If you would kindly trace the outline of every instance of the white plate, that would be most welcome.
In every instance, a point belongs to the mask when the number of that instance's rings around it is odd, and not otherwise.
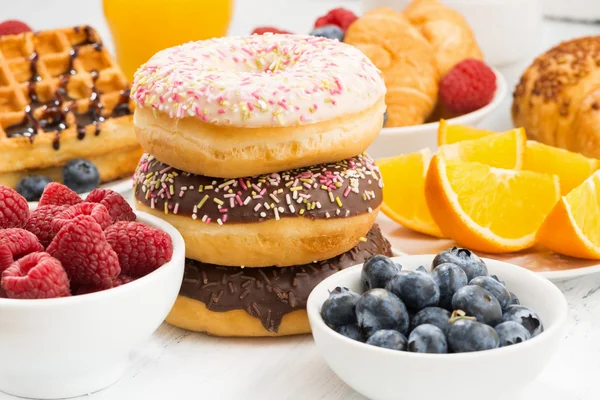
[[[392,128],[384,128],[375,140],[367,150],[368,154],[375,159],[394,156],[400,154],[415,152],[425,148],[429,148],[434,152],[437,148],[437,133],[440,122],[433,122],[431,123],[411,126]],[[457,124],[471,126],[476,126],[488,115],[495,110],[505,97],[507,93],[507,84],[503,75],[498,70],[493,69],[497,79],[497,86],[494,97],[490,103],[482,108],[473,112],[454,118],[448,119],[447,124]]]
[[[600,273],[600,264],[587,267],[578,268],[567,270],[537,272],[537,274],[541,276],[554,282],[558,282],[578,278],[584,276]],[[408,254],[401,251],[396,248],[392,247],[392,252],[394,256],[404,256]]]
[[[118,193],[123,194],[127,194],[128,191],[132,189],[132,177],[126,178],[106,183],[99,186],[101,188],[110,189]],[[28,202],[30,208],[34,208],[37,206],[38,202]],[[83,198],[86,197],[88,193],[86,193],[79,195]]]
[[[562,256],[546,251],[538,251],[530,250],[519,253],[494,255],[488,254],[481,254],[482,256],[519,265],[534,272],[543,277],[555,282],[559,282],[593,274],[600,273],[600,265],[597,261],[576,259]],[[377,218],[377,222],[383,234],[391,243],[394,256],[427,253],[436,253],[456,245],[451,239],[438,239],[411,231],[380,213]],[[569,268],[551,270],[547,266],[541,270],[535,270],[535,266],[541,267],[549,265],[564,265]]]

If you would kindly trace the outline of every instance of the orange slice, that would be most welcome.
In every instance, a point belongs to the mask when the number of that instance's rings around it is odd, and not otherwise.
[[[446,160],[459,160],[465,162],[477,162],[489,165],[494,167],[508,169],[522,169],[527,139],[524,130],[512,130],[506,132],[489,135],[479,139],[462,141],[453,144],[443,145],[438,149],[438,154]]]
[[[537,242],[558,253],[580,258],[600,259],[600,171],[598,171],[561,199],[551,211],[541,226],[537,235]]]
[[[471,249],[492,253],[517,251],[534,245],[536,233],[542,222],[561,196],[558,176],[527,171],[519,171],[495,168],[479,163],[469,163],[453,161],[447,162],[437,155],[431,160],[425,185],[426,198],[432,217],[444,235]]]
[[[450,124],[442,118],[439,123],[438,132],[438,146],[455,143],[466,140],[478,139],[488,135],[496,133],[492,131],[480,129],[463,125],[456,125]]]
[[[425,198],[424,185],[431,154],[428,148],[415,153],[405,154],[390,158],[379,159],[375,162],[379,167],[384,181],[382,210],[385,215],[402,225],[412,230],[432,236],[442,237],[442,233],[433,220],[427,206]]]
[[[535,141],[527,141],[524,159],[523,169],[543,173],[548,173],[558,175],[560,179],[561,189],[561,194],[565,195],[579,185],[600,167],[599,160],[585,157],[583,155],[543,144]]]

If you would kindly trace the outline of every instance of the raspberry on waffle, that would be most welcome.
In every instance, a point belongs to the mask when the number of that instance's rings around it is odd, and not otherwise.
[[[129,99],[129,85],[123,73],[103,45],[97,33],[89,26],[78,27],[0,36],[0,155],[0,184],[15,188],[17,181],[30,174],[46,175],[57,181],[61,180],[61,167],[72,158],[85,158],[94,163],[99,170],[102,183],[132,174],[141,154],[132,125],[133,104]]]

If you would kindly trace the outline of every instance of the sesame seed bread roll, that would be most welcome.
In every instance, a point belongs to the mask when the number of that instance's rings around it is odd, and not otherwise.
[[[384,100],[386,89],[379,71],[367,57],[353,47],[335,40],[311,36],[265,34],[242,37],[228,37],[189,43],[159,52],[136,72],[132,90],[132,98],[136,105],[134,121],[137,136],[143,148],[160,160],[179,169],[195,174],[225,178],[256,175],[297,168],[349,158],[366,150],[381,130],[385,108]]]
[[[134,176],[134,194],[137,209],[157,216],[167,221],[180,231],[186,243],[186,257],[203,262],[217,265],[254,267],[273,266],[283,267],[328,259],[349,250],[362,241],[374,222],[382,201],[382,182],[379,170],[368,156],[362,155],[341,161],[253,177],[232,179],[207,177],[188,173],[164,164],[146,153],[142,158]]]
[[[402,12],[409,20],[434,47],[436,63],[441,78],[461,61],[470,58],[482,60],[483,56],[473,33],[465,18],[459,13],[437,0],[414,0]]]
[[[306,304],[309,295],[316,285],[329,276],[343,269],[362,263],[371,256],[377,254],[392,256],[391,246],[383,236],[378,226],[374,225],[366,235],[366,240],[344,253],[320,262],[281,268],[272,267],[254,268],[225,267],[198,262],[190,259],[186,259],[184,280],[178,297],[173,308],[167,317],[166,322],[184,329],[206,333],[217,336],[255,337],[268,336],[281,336],[311,333],[306,311]]]
[[[403,14],[388,8],[379,8],[369,12],[358,19],[348,28],[344,41],[358,48],[381,70],[387,88],[386,101],[388,113],[388,119],[386,127],[396,127],[423,124],[433,110],[437,101],[439,75],[436,67],[434,50],[431,45],[408,20]]]
[[[534,61],[523,74],[513,94],[512,117],[515,125],[524,127],[529,138],[554,146],[581,153],[589,157],[600,158],[600,36],[580,38],[561,43],[538,57]]]

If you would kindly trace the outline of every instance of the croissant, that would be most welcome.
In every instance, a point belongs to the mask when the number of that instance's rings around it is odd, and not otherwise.
[[[430,43],[414,28],[403,14],[388,8],[378,8],[367,13],[353,23],[347,30],[344,42],[359,48],[381,71],[387,88],[386,101],[388,112],[388,118],[387,127],[395,127],[422,124],[432,111],[437,101],[439,75],[436,67],[434,50]]]
[[[523,126],[526,130],[528,137],[546,144],[581,153],[589,157],[600,158],[600,36],[584,37],[561,43],[535,59],[523,74],[513,94],[512,116],[515,126]]]
[[[414,26],[418,28],[422,34],[434,47],[436,54],[436,61],[439,73],[443,76],[458,63],[468,58],[483,59],[483,56],[472,31],[464,17],[456,11],[446,6],[437,0],[414,0],[403,12]]]

